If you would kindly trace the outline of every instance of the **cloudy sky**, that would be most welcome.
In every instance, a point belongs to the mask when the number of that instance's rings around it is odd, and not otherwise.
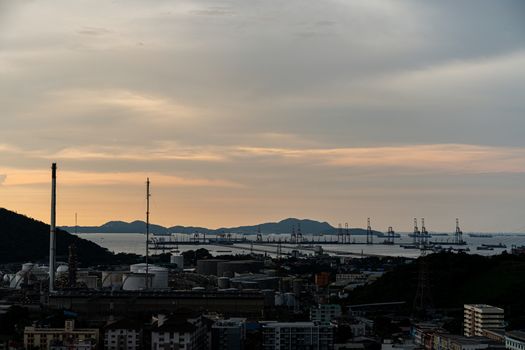
[[[455,217],[460,217],[464,231],[525,231],[525,1],[258,0],[206,1],[70,0],[22,1],[0,0],[0,205],[48,222],[50,164],[56,160],[59,168],[59,225],[73,225],[76,211],[81,225],[100,224],[111,219],[131,220],[144,218],[146,176],[152,180],[152,222],[168,225],[234,226],[297,217],[363,226],[369,216],[375,229],[411,230],[412,217],[425,217],[429,230],[453,230]]]

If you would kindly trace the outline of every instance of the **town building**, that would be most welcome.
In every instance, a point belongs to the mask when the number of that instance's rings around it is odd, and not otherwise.
[[[160,314],[153,327],[151,334],[151,350],[205,350],[207,342],[207,330],[202,316],[191,318],[187,318],[183,315],[173,315],[168,318]]]
[[[332,325],[327,323],[313,322],[268,322],[263,324],[263,350],[298,350],[302,349],[317,350],[329,350],[333,349],[333,343],[334,337]]]
[[[79,349],[86,350],[95,349],[99,339],[99,329],[87,329],[75,328],[75,320],[65,320],[65,328],[41,328],[32,326],[30,327],[25,327],[24,334],[24,348],[29,350],[32,349],[50,349],[52,345],[56,349],[65,346],[69,349]]]
[[[243,350],[246,337],[246,328],[245,326],[246,318],[230,318],[232,319],[219,320],[212,325],[211,339],[212,349],[217,350]]]
[[[316,307],[312,307],[310,310],[310,320],[314,321],[325,322],[331,322],[332,320],[340,318],[342,314],[341,307],[339,304],[320,304]]]
[[[123,319],[112,323],[111,323],[104,327],[104,349],[109,350],[135,350],[143,348],[143,334],[141,325],[129,319]]]
[[[487,329],[496,330],[503,330],[505,326],[504,323],[504,310],[500,308],[484,304],[464,304],[464,335],[468,337],[477,336],[483,336],[483,330]]]

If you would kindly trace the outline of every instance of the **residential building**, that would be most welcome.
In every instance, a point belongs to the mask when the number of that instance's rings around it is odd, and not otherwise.
[[[464,335],[468,337],[477,336],[482,336],[485,329],[498,330],[504,330],[504,310],[500,308],[484,304],[464,304]]]
[[[263,324],[263,350],[298,350],[302,349],[317,350],[329,350],[333,349],[333,325],[328,323],[312,322],[268,322]]]
[[[143,348],[142,339],[143,334],[141,325],[129,319],[123,319],[112,323],[111,323],[104,327],[104,349],[109,350],[135,350]]]
[[[316,274],[315,274],[314,278],[315,284],[316,286],[321,287],[325,287],[329,285],[330,281],[330,273],[328,272],[321,272]]]
[[[505,345],[506,349],[513,350],[525,350],[525,331],[510,331],[506,333],[505,338]]]
[[[434,333],[430,335],[430,343],[425,344],[426,349],[435,350],[480,350],[489,348],[492,341],[487,338],[479,337],[466,337],[464,336],[438,332],[434,332]]]
[[[332,320],[340,318],[342,314],[341,307],[339,304],[320,304],[316,307],[312,307],[310,310],[310,320],[314,321],[325,322],[331,322]]]
[[[186,316],[172,316],[168,318],[163,316],[158,318],[151,332],[151,350],[204,350],[207,343],[207,330],[202,316],[191,318],[186,318]]]
[[[232,319],[219,320],[212,325],[211,342],[213,350],[244,350],[244,342],[246,338],[246,329],[245,325],[246,319],[242,318],[230,318]]]
[[[87,347],[89,343],[97,344],[99,340],[99,329],[87,329],[75,328],[75,320],[65,320],[65,328],[53,328],[25,327],[24,334],[24,348],[29,350],[32,349],[50,349],[53,343],[55,347],[60,345],[72,347],[74,349],[94,349],[94,347]]]

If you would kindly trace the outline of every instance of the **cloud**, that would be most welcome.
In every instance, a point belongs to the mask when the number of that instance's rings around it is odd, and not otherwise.
[[[2,185],[5,181],[7,177],[7,175],[5,174],[0,174],[0,185]]]
[[[81,29],[77,31],[78,34],[94,36],[99,36],[106,35],[111,33],[111,31],[105,28],[97,27],[82,27]]]
[[[356,168],[365,167],[379,169],[395,168],[400,169],[413,169],[421,171],[440,172],[462,174],[489,173],[525,173],[525,148],[496,147],[454,144],[435,145],[416,145],[381,147],[354,148],[312,149],[296,149],[253,147],[238,147],[239,152],[255,157],[264,157],[268,159],[282,159],[288,162],[295,162],[317,166],[330,166],[350,168]]]
[[[63,149],[56,153],[44,156],[45,158],[63,160],[71,159],[80,160],[102,160],[106,159],[115,160],[146,161],[172,160],[189,161],[214,162],[225,161],[225,155],[208,147],[193,147],[181,146],[170,143],[156,143],[154,148],[142,147],[89,147],[67,148]]]
[[[226,180],[209,178],[185,177],[154,172],[149,173],[141,172],[108,172],[104,173],[71,171],[59,169],[58,175],[60,186],[110,186],[141,185],[148,176],[156,185],[164,187],[206,187],[229,188],[239,188],[244,186],[241,184]],[[38,169],[16,169],[7,169],[9,177],[5,177],[4,186],[26,186],[50,184],[50,172]]]

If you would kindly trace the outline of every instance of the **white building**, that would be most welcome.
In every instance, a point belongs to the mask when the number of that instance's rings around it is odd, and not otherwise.
[[[506,349],[513,350],[525,350],[525,331],[510,331],[506,333],[505,338],[505,345]]]
[[[134,350],[143,348],[142,339],[142,327],[137,323],[127,319],[123,319],[109,324],[104,328],[104,349],[109,350]]]
[[[483,330],[487,329],[498,330],[504,330],[504,310],[500,308],[484,304],[464,304],[464,335],[468,337],[477,336],[483,336]]]
[[[327,323],[313,322],[267,322],[263,324],[263,350],[298,350],[302,349],[317,350],[329,350],[333,349],[333,326]]]
[[[325,322],[331,322],[332,320],[340,318],[342,314],[341,306],[338,304],[320,304],[316,307],[312,307],[310,310],[310,320],[314,321]]]
[[[163,316],[159,316],[151,332],[151,350],[204,350],[207,343],[207,332],[206,327],[201,316],[193,318],[186,318],[186,316],[171,316],[167,318]]]

